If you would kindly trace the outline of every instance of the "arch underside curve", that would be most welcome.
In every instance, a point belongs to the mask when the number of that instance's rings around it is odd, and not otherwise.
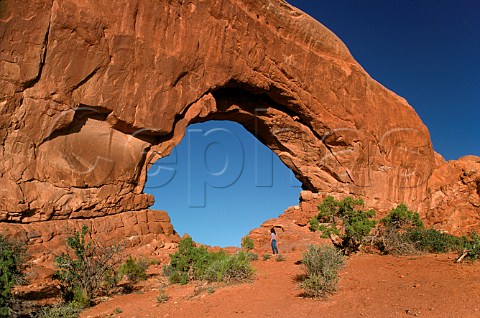
[[[4,187],[0,194],[0,217],[3,221],[24,223],[63,219],[85,219],[148,209],[153,203],[153,197],[143,193],[148,168],[159,158],[168,155],[173,147],[180,142],[189,124],[214,119],[226,119],[238,122],[278,155],[302,183],[304,189],[325,194],[363,196],[368,206],[386,209],[401,201],[414,208],[427,209],[427,182],[434,168],[435,158],[427,129],[407,102],[372,79],[353,58],[343,43],[323,25],[281,0],[265,1],[236,0],[175,2],[165,1],[130,1],[123,7],[110,2],[37,0],[30,5],[43,9],[32,19],[30,6],[9,0],[4,3],[2,44],[11,49],[3,50],[4,60],[5,76],[1,78],[2,102],[1,149],[4,159],[0,165],[0,180]],[[29,37],[10,40],[7,35]]]

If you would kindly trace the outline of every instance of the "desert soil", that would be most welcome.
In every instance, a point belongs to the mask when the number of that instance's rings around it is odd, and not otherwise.
[[[480,262],[456,264],[453,255],[388,256],[368,254],[357,254],[348,259],[346,265],[340,272],[340,279],[337,292],[323,301],[300,297],[302,292],[295,279],[303,271],[298,261],[302,258],[299,250],[284,254],[286,261],[278,262],[272,259],[266,261],[260,260],[252,262],[257,271],[252,282],[226,286],[190,284],[184,286],[174,285],[167,286],[164,290],[170,297],[166,303],[158,303],[160,280],[160,266],[153,266],[152,276],[138,291],[125,295],[116,296],[82,313],[81,318],[106,317],[144,318],[149,317],[293,317],[412,317],[480,317]]]

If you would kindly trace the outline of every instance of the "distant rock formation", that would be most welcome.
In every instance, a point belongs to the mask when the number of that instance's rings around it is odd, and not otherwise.
[[[188,124],[215,119],[227,119],[240,123],[280,157],[302,183],[304,189],[314,193],[359,196],[371,207],[386,211],[401,201],[420,211],[431,223],[453,231],[462,228],[478,227],[479,175],[478,158],[442,164],[434,153],[427,128],[407,102],[371,78],[353,58],[344,44],[331,32],[317,21],[281,0],[164,1],[160,0],[99,1],[47,0],[18,1],[7,0],[0,2],[0,67],[2,74],[0,81],[0,155],[0,228],[11,230],[21,224],[22,231],[34,231],[42,221],[41,231],[51,231],[51,224],[98,218],[113,223],[124,220],[124,213],[144,213],[153,203],[153,197],[143,193],[148,168],[158,159],[167,156],[183,136]],[[142,235],[156,232],[149,227]]]

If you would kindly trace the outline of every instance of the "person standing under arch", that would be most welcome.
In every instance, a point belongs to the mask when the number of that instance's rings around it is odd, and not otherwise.
[[[274,255],[277,254],[279,254],[278,250],[277,241],[276,233],[274,227],[272,227],[270,231],[271,241],[270,239],[271,244],[272,252]]]

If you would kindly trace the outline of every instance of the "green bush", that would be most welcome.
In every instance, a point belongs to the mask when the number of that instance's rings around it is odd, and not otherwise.
[[[303,262],[305,274],[300,286],[304,289],[306,296],[315,297],[325,297],[335,291],[338,280],[338,271],[344,263],[344,257],[338,250],[333,247],[327,246],[319,246],[311,245],[305,253],[303,253]]]
[[[363,211],[356,207],[363,207],[363,200],[347,197],[341,201],[336,201],[332,196],[328,196],[318,207],[319,213],[310,220],[310,231],[322,231],[322,237],[327,238],[334,234],[339,235],[342,240],[340,247],[347,254],[358,251],[363,244],[374,244],[381,252],[389,254],[413,254],[421,252],[438,253],[443,253],[456,251],[461,253],[461,259],[480,260],[480,237],[475,233],[470,234],[469,237],[458,237],[432,229],[425,229],[419,214],[411,210],[403,203],[392,209],[386,217],[380,220],[372,235],[372,230],[377,223],[372,219],[376,214],[373,210]],[[317,283],[322,279],[316,276],[314,279]]]
[[[185,238],[180,241],[178,247],[178,251],[170,255],[170,263],[166,268],[166,275],[168,276],[171,283],[178,283],[185,284],[189,281],[194,280],[200,280],[204,276],[208,266],[212,263],[215,258],[221,258],[220,254],[225,254],[223,253],[210,253],[203,247],[197,247],[191,238]]]
[[[279,262],[284,261],[286,260],[284,256],[281,254],[277,254],[276,259],[275,257],[275,261]]]
[[[248,236],[245,236],[242,241],[242,246],[247,252],[254,249],[254,242],[252,238]]]
[[[0,234],[0,317],[10,317],[10,303],[12,299],[11,290],[15,284],[19,284],[23,281],[24,275],[26,244],[14,241]]]
[[[412,228],[424,228],[423,222],[422,222],[418,213],[410,210],[409,211],[406,205],[402,203],[395,208],[390,211],[388,215],[384,218],[379,221],[386,227],[401,229]]]
[[[271,255],[269,254],[264,254],[262,260],[263,258],[263,261],[269,260],[271,257]]]
[[[412,254],[420,252],[437,253],[443,253],[457,251],[457,252],[466,251],[466,259],[475,259],[475,255],[480,255],[480,249],[478,248],[480,240],[474,233],[468,237],[459,237],[438,231],[432,228],[426,230],[421,220],[418,213],[408,210],[407,205],[401,204],[394,209],[384,218],[379,223],[384,226],[380,230],[380,234],[375,238],[377,247],[384,253],[397,254]]]
[[[250,261],[253,261],[258,260],[259,257],[257,256],[259,255],[251,252],[247,252],[246,255],[247,255],[247,259]]]
[[[464,249],[467,251],[466,258],[473,261],[480,259],[480,237],[476,232],[472,232],[465,241],[464,245]]]
[[[88,243],[85,236],[88,234],[88,228],[84,225],[81,232],[74,231],[74,236],[67,238],[67,252],[55,258],[55,263],[57,267],[54,277],[60,281],[64,298],[67,301],[72,301],[78,306],[83,307],[87,307],[91,305],[92,298],[103,291],[106,286],[105,281],[113,279],[108,277],[115,274],[113,268],[118,259],[118,247],[103,247],[91,240]]]
[[[455,251],[460,251],[466,243],[466,237],[458,237],[432,229],[425,229],[422,227],[415,228],[415,227],[404,229],[393,227],[387,227],[381,231],[381,235],[376,237],[376,245],[383,253],[404,255],[413,254],[420,252],[437,253],[443,253]]]
[[[227,254],[226,256],[216,260],[209,265],[205,274],[204,279],[213,282],[219,282],[223,281],[232,282],[237,282],[246,280],[250,278],[254,272],[254,270],[250,263],[246,253],[241,251],[236,254],[229,256]]]
[[[312,217],[309,221],[309,227],[310,231],[314,232],[319,230],[320,223],[317,217]]]
[[[445,233],[439,231],[434,229],[418,229],[408,229],[404,235],[406,239],[412,242],[418,250],[426,252],[435,253],[443,253],[461,250],[465,244],[465,237],[458,237]]]
[[[318,207],[319,211],[318,215],[310,220],[310,230],[315,231],[322,231],[322,237],[327,237],[332,234],[336,234],[340,236],[343,242],[342,247],[345,253],[357,252],[366,241],[366,237],[369,235],[376,223],[373,219],[375,215],[375,210],[369,210],[365,211],[356,208],[364,205],[363,200],[359,199],[355,199],[348,197],[340,201],[336,201],[332,196],[328,196]]]
[[[418,213],[408,209],[406,205],[403,203],[392,209],[386,217],[380,220],[376,237],[372,240],[382,253],[389,254],[405,255],[406,254],[415,254],[419,252],[417,245],[410,238],[405,232],[415,230],[424,231],[424,226]]]
[[[146,272],[149,266],[148,260],[143,258],[138,260],[130,256],[129,256],[125,262],[118,267],[118,280],[121,280],[125,275],[130,282],[135,283],[142,280],[147,280],[148,276]]]
[[[170,283],[176,283],[185,284],[189,281],[195,280],[222,281],[239,281],[249,278],[253,273],[253,268],[250,263],[251,257],[249,254],[242,251],[232,256],[227,255],[223,251],[215,253],[209,252],[203,247],[197,247],[191,238],[181,239],[178,247],[178,251],[170,255],[170,264],[164,267],[164,274],[169,277]]]
[[[159,265],[161,264],[160,260],[156,259],[151,259],[148,261],[148,265]]]
[[[75,318],[79,317],[81,310],[76,304],[72,303],[61,303],[51,306],[47,306],[42,308],[39,313],[34,317],[38,318]]]

